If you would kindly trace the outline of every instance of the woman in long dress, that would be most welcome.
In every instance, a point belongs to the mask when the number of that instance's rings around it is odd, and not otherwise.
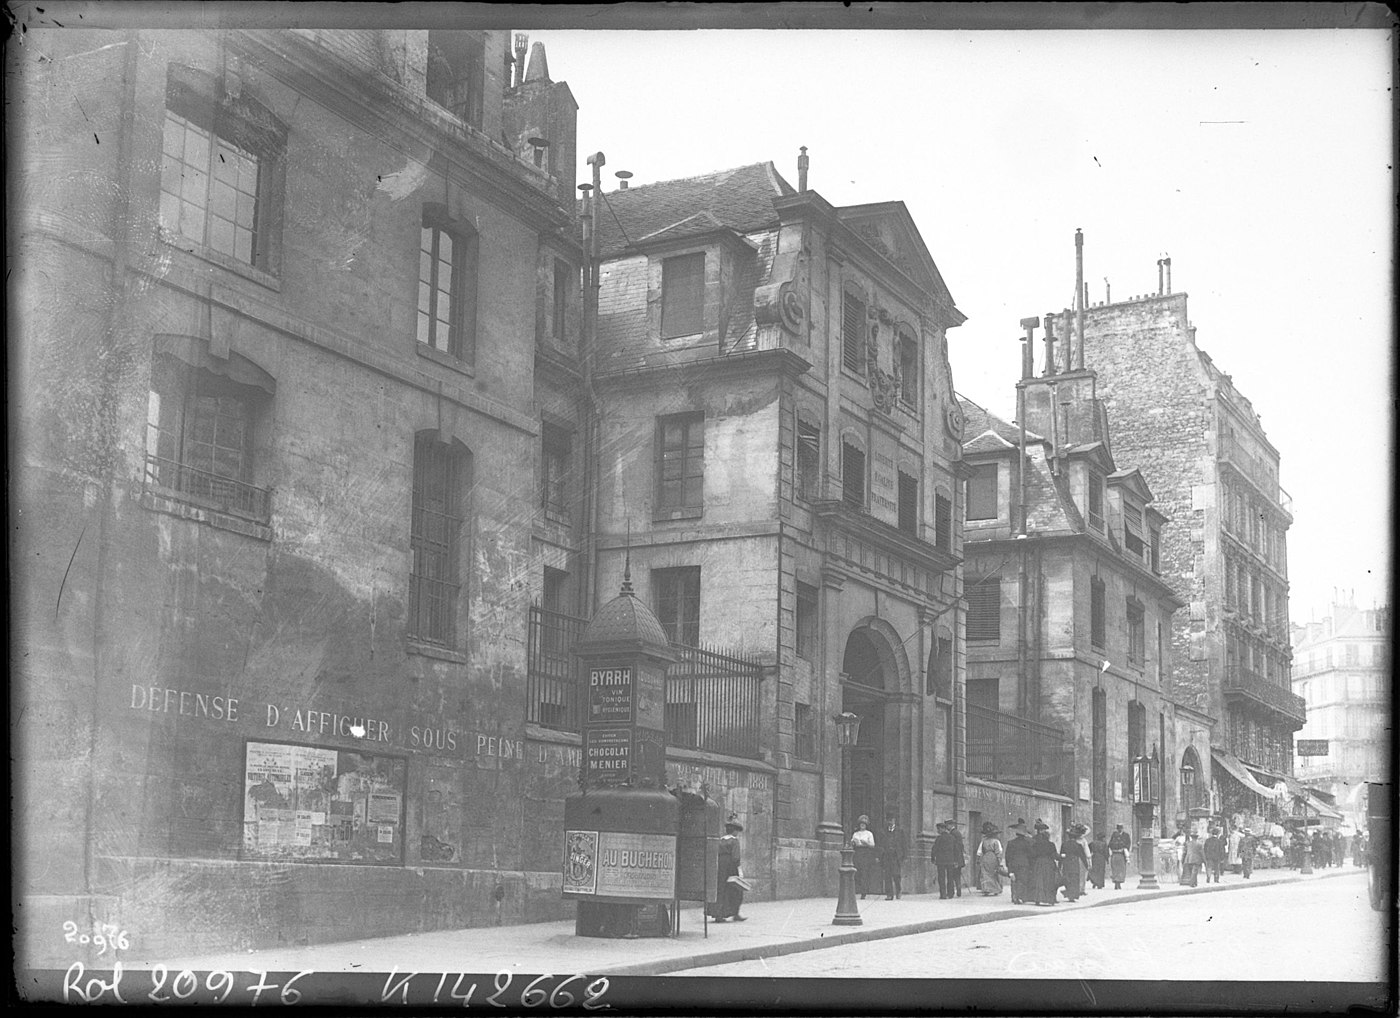
[[[1079,836],[1083,829],[1076,825],[1066,832],[1061,844],[1062,868],[1062,880],[1067,901],[1076,901],[1084,892],[1084,885],[1089,863],[1088,854]]]
[[[1039,820],[1035,826],[1036,832],[1029,849],[1030,870],[1024,895],[1025,899],[1039,905],[1051,905],[1055,904],[1060,878],[1060,854],[1049,840],[1048,826]]]
[[[984,896],[999,895],[1002,889],[1002,874],[1004,870],[1004,852],[1002,844],[997,836],[1000,832],[989,822],[982,825],[982,837],[975,855],[977,866],[979,889]]]
[[[880,893],[881,871],[873,833],[869,828],[869,816],[861,815],[857,821],[857,829],[852,836],[850,843],[854,851],[854,862],[857,872],[856,876],[857,888],[863,900],[868,893]]]
[[[739,914],[744,894],[742,887],[728,880],[730,876],[742,878],[739,841],[737,835],[744,829],[732,813],[725,825],[725,834],[719,843],[717,861],[717,901],[709,908],[714,922],[734,921],[741,922],[748,918]]]
[[[1088,845],[1090,860],[1088,878],[1096,889],[1102,889],[1104,886],[1106,870],[1109,856],[1109,850],[1102,834],[1100,832]]]

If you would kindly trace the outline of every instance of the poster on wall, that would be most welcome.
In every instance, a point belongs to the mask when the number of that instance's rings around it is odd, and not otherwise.
[[[672,835],[566,830],[562,892],[567,895],[593,895],[609,897],[665,900],[673,897],[676,878],[676,838]]]
[[[243,858],[374,863],[401,863],[403,847],[403,804],[406,787],[406,764],[403,759],[320,747],[250,741],[245,745]]]

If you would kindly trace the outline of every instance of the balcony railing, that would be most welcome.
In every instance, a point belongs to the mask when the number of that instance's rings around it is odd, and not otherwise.
[[[973,776],[1065,795],[1064,768],[1068,743],[1060,729],[1043,723],[972,704],[967,704],[967,774]]]
[[[667,669],[665,718],[668,745],[753,758],[759,758],[760,703],[763,663],[712,648],[672,645],[681,657]],[[587,624],[588,620],[531,606],[529,620],[527,691],[527,720],[547,728],[580,733],[585,692],[573,651]]]
[[[1291,514],[1291,497],[1279,486],[1276,473],[1265,458],[1250,455],[1237,439],[1227,434],[1221,434],[1219,444],[1220,454],[1222,459],[1231,464],[1250,480],[1261,492]]]
[[[214,472],[148,453],[145,466],[145,490],[192,504],[266,524],[270,517],[270,489],[261,488]]]
[[[1237,667],[1228,671],[1223,682],[1223,692],[1244,695],[1286,717],[1301,722],[1306,720],[1306,711],[1304,699],[1283,686],[1270,681],[1250,670]]]

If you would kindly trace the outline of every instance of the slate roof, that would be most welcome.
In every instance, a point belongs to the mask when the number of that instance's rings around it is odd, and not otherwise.
[[[1020,434],[1019,427],[996,416],[989,411],[959,394],[957,397],[964,416],[964,452],[971,451],[968,447],[971,442],[988,432],[1010,445],[1019,448]],[[1026,439],[1028,443],[1044,441],[1044,437],[1027,428]],[[989,449],[996,447],[990,444]]]
[[[797,193],[769,161],[691,177],[606,192],[598,210],[598,236],[600,253],[605,259],[646,238],[656,239],[673,228],[679,237],[724,227],[743,235],[776,225],[779,219],[773,205],[775,198]]]

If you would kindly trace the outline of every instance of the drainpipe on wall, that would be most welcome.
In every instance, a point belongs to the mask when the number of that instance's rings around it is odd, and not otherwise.
[[[600,264],[597,231],[597,206],[601,185],[601,170],[606,161],[603,152],[597,152],[586,159],[592,170],[592,184],[587,186],[583,219],[585,278],[582,368],[585,396],[585,443],[584,458],[585,480],[585,522],[583,535],[584,551],[581,561],[580,591],[583,602],[580,615],[591,619],[597,605],[598,503],[599,493],[600,417],[594,381],[597,352],[597,329],[600,277]]]

